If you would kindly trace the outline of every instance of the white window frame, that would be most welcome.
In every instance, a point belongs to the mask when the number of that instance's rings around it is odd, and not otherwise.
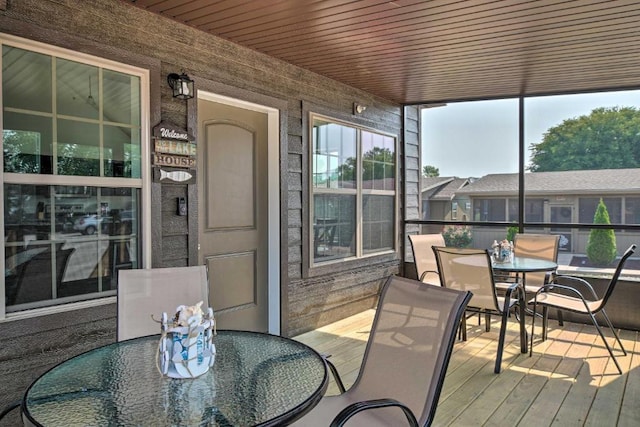
[[[141,178],[126,178],[24,174],[14,173],[0,173],[0,187],[6,183],[15,184],[52,185],[82,185],[98,187],[121,187],[141,189],[140,224],[139,229],[141,234],[142,268],[149,268],[151,264],[151,222],[150,218],[151,206],[151,179],[149,159],[150,155],[150,83],[149,70],[78,52],[6,34],[0,32],[0,48],[5,45],[23,49],[131,75],[140,78],[140,124]],[[0,280],[0,322],[44,315],[111,303],[115,303],[115,296],[108,296],[87,301],[59,305],[22,311],[17,313],[6,313],[5,286],[4,276]],[[0,198],[0,228],[4,236],[4,198]],[[0,266],[4,271],[5,250],[2,244],[0,251]],[[0,156],[0,171],[4,171],[3,156]],[[4,129],[2,121],[4,114],[0,114],[0,130]],[[2,93],[0,89],[0,105],[3,105]]]
[[[308,172],[309,182],[308,186],[309,200],[308,223],[310,223],[308,237],[309,245],[310,268],[317,268],[333,264],[344,263],[349,261],[374,257],[398,252],[399,214],[399,167],[398,136],[395,134],[341,120],[320,113],[309,112],[308,141]],[[315,118],[355,129],[357,133],[356,140],[356,149],[358,160],[357,164],[356,185],[355,193],[353,189],[340,189],[314,188],[313,149],[313,131]],[[356,225],[354,231],[356,235],[356,252],[355,256],[331,260],[316,261],[314,254],[314,229],[313,225],[314,207],[314,194],[355,194],[356,198]],[[395,171],[395,183],[393,192],[389,190],[374,190],[370,189],[362,190],[362,149],[361,134],[362,130],[394,138]],[[393,248],[364,254],[363,247],[363,210],[362,203],[363,195],[378,195],[391,196],[392,192],[394,199],[394,207]]]

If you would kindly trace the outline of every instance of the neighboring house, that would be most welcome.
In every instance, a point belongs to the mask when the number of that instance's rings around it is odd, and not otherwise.
[[[607,209],[612,224],[640,224],[640,169],[609,169],[605,170],[591,170],[525,173],[525,221],[531,223],[549,222],[554,223],[592,223],[597,204],[602,197]],[[473,181],[455,190],[455,196],[446,193],[446,198],[452,200],[468,200],[471,204],[470,221],[518,221],[518,174],[489,174]],[[584,252],[588,235],[588,230],[564,232],[560,249],[565,251]],[[442,197],[439,191],[426,192],[422,193],[428,196],[427,204],[431,213],[429,219],[452,219],[446,211],[442,217],[433,216],[434,207],[442,203]],[[495,231],[484,231],[475,229],[474,234],[474,244],[484,247],[495,238]],[[638,237],[637,233],[625,232],[624,236],[625,242],[620,241],[618,247],[626,247]],[[451,181],[439,189],[445,189],[453,185]],[[486,239],[481,236],[486,233]]]
[[[423,178],[422,182],[423,208],[423,217],[425,220],[438,218],[438,219],[466,221],[470,216],[470,199],[459,193],[461,189],[473,182],[473,178],[463,178],[451,177],[449,178]],[[428,197],[428,203],[424,203],[424,196]]]
[[[422,218],[425,220],[441,220],[466,221],[471,219],[471,204],[469,196],[459,195],[459,191],[473,181],[473,178],[441,177],[423,177],[421,183],[422,205]],[[423,232],[439,232],[441,227],[433,227],[426,224],[423,228]]]

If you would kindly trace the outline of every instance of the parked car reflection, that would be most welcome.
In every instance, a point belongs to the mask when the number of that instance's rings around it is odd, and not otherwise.
[[[78,218],[74,221],[73,230],[78,231],[85,235],[93,235],[99,230],[104,234],[131,234],[134,217],[131,211],[119,211],[121,212],[116,212],[111,216],[99,216],[95,214],[85,216]]]

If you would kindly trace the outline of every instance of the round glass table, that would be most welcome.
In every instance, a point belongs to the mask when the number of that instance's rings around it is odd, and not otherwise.
[[[495,270],[504,272],[525,273],[548,271],[554,271],[557,267],[557,263],[552,261],[532,258],[515,256],[511,262],[498,262],[492,261],[492,268]]]
[[[174,379],[162,376],[156,368],[159,336],[143,337],[107,345],[76,356],[56,366],[35,380],[24,395],[22,408],[25,425],[62,426],[112,425],[125,426],[201,426],[258,426],[285,425],[299,418],[317,404],[326,390],[328,379],[326,364],[318,353],[302,343],[274,335],[242,331],[218,331],[214,339],[217,352],[214,365],[206,374],[194,379]]]

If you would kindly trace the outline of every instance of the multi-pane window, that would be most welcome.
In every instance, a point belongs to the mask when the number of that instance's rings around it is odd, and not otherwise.
[[[2,121],[4,225],[4,288],[6,312],[16,311],[114,294],[118,269],[140,267],[141,236],[139,225],[142,185],[142,114],[141,105],[142,73],[128,66],[107,68],[97,59],[91,63],[74,61],[72,52],[57,50],[50,55],[45,47],[32,50],[19,42],[2,44]]]
[[[314,263],[356,257],[395,250],[396,198],[396,141],[394,137],[341,123],[317,116],[313,116],[311,157],[312,195],[312,217],[313,231],[311,237]]]
[[[640,197],[625,197],[625,224],[640,224]]]
[[[579,223],[593,223],[596,210],[601,199],[597,197],[581,197],[579,200]],[[602,199],[609,215],[610,223],[615,224],[621,224],[622,214],[621,215],[622,203],[621,197],[611,198],[606,197]]]
[[[473,201],[474,211],[474,221],[505,221],[506,217],[506,199],[476,199]]]

